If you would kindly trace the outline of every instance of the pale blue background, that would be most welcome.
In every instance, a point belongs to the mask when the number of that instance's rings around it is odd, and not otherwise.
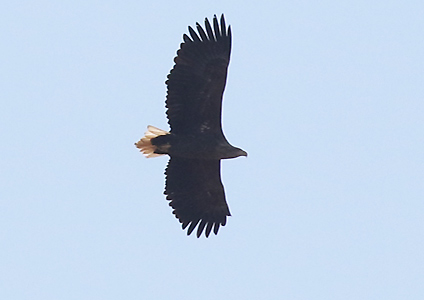
[[[10,300],[175,299],[244,299],[359,300],[424,299],[424,1],[78,1],[3,1],[0,7],[1,52],[0,107],[0,299]],[[165,158],[145,159],[132,145],[143,135],[148,123],[167,130],[164,103],[166,90],[164,82],[187,27],[223,11],[233,31],[233,49],[224,104],[224,130],[231,143],[248,151],[250,157],[223,161],[223,178],[232,215],[219,234],[208,239],[185,235],[163,196]]]

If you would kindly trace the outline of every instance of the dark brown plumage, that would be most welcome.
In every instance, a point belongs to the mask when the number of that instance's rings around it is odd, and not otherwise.
[[[166,154],[171,157],[166,170],[166,182],[165,193],[176,216],[182,224],[183,229],[187,228],[188,236],[197,226],[197,238],[204,232],[207,238],[212,230],[217,235],[220,226],[224,226],[227,218],[230,214],[220,176],[220,159],[234,158],[240,156],[247,156],[246,152],[229,144],[223,133],[221,125],[221,118],[222,98],[225,87],[231,48],[231,29],[226,27],[223,14],[220,21],[214,15],[213,26],[206,18],[204,29],[196,22],[197,33],[189,26],[190,37],[184,34],[182,43],[174,60],[175,64],[166,81],[168,88],[166,103],[168,122],[171,129],[169,133],[149,125],[146,134],[136,145],[147,157],[152,157]]]

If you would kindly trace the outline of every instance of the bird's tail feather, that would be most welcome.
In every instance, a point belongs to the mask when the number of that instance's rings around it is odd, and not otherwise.
[[[158,154],[153,152],[156,150],[156,146],[151,144],[151,140],[161,135],[166,135],[170,133],[166,131],[153,126],[149,125],[146,132],[145,131],[145,136],[138,141],[135,145],[146,157],[146,158],[157,157],[162,155],[164,154]]]

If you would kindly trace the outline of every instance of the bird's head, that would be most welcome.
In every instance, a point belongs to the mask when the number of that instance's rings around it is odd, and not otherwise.
[[[224,159],[233,158],[240,157],[238,156],[243,156],[247,157],[248,156],[247,152],[239,148],[231,146],[231,148],[226,150],[225,152]]]

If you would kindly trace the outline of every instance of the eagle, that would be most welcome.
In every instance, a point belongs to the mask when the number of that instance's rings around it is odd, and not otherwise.
[[[196,23],[197,33],[191,26],[187,27],[190,35],[184,34],[182,42],[174,60],[175,64],[167,77],[166,111],[170,132],[148,125],[145,135],[134,145],[148,158],[167,154],[170,158],[165,172],[166,180],[164,193],[175,215],[189,235],[197,228],[197,237],[201,237],[203,230],[208,238],[213,228],[214,235],[218,233],[220,226],[226,226],[227,216],[231,216],[229,208],[227,204],[223,185],[221,181],[221,160],[243,156],[247,156],[247,152],[230,144],[224,136],[221,121],[222,100],[225,87],[231,49],[231,27],[226,25],[223,13],[219,22],[215,14],[212,25],[206,17],[204,29],[200,24]]]

